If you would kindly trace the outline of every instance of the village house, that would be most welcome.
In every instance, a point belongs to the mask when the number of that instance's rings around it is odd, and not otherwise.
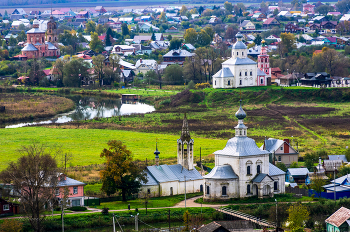
[[[300,79],[301,85],[304,86],[330,86],[332,82],[332,79],[331,79],[329,74],[325,72],[321,72],[317,73],[305,73],[304,77]]]
[[[274,27],[279,27],[280,25],[279,21],[275,18],[269,18],[265,20],[263,24],[263,28],[266,29],[270,29]]]
[[[292,33],[298,33],[303,31],[303,29],[298,27],[295,23],[288,22],[285,26],[285,32]]]
[[[265,150],[266,150],[273,154],[274,160],[274,162],[279,163],[284,163],[287,167],[291,165],[294,162],[298,162],[298,155],[299,155],[298,151],[293,148],[290,144],[288,139],[281,140],[272,138],[268,138],[270,139],[264,140],[264,144],[259,148]]]
[[[288,168],[286,173],[285,180],[285,181],[290,183],[305,184],[310,184],[311,182],[309,174],[309,170],[306,168]]]
[[[152,70],[156,71],[158,67],[157,61],[153,60],[145,60],[141,58],[141,59],[138,60],[135,65],[136,68],[135,71],[137,74],[140,73],[146,74],[147,72]]]
[[[245,20],[239,25],[239,29],[242,30],[255,30],[256,28],[254,24],[249,20]]]
[[[0,217],[3,217],[12,216],[19,213],[19,205],[12,203],[7,201],[2,198],[0,198]]]
[[[114,46],[111,53],[122,54],[124,54],[128,52],[135,53],[135,47],[127,45],[114,45]]]
[[[186,50],[182,49],[178,49],[176,50],[172,50],[167,53],[163,56],[163,63],[168,64],[175,64],[183,65],[184,62],[187,57],[190,58],[194,55]]]
[[[84,206],[84,187],[85,183],[75,180],[66,176],[65,174],[61,173],[59,176],[59,181],[57,187],[55,191],[55,195],[60,199],[64,198],[64,194],[65,188],[68,188],[69,192],[68,198],[69,200],[69,204],[71,207],[76,206]]]
[[[350,210],[344,207],[342,207],[338,209],[338,210],[325,220],[326,224],[326,231],[329,232],[333,232],[337,231],[341,232],[344,231],[349,231],[350,229],[349,221],[350,219]]]

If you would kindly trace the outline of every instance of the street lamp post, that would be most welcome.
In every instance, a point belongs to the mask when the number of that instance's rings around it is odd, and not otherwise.
[[[277,199],[275,199],[276,205],[276,227],[278,227],[278,215],[277,217],[278,213],[278,211],[277,202],[278,204]]]

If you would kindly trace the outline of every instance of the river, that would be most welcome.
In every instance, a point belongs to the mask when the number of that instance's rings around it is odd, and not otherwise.
[[[65,97],[70,99],[74,101],[76,108],[72,111],[65,113],[59,114],[51,118],[28,120],[20,122],[10,123],[5,124],[0,127],[11,128],[17,128],[26,126],[31,125],[35,125],[55,123],[64,123],[74,121],[87,120],[95,118],[106,118],[116,116],[127,115],[137,113],[145,114],[146,113],[152,112],[155,110],[154,106],[139,102],[124,102],[119,98],[104,98],[97,96],[71,95],[62,95]]]

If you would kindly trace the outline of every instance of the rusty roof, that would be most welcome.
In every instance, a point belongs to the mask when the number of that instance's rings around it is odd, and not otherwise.
[[[339,227],[344,223],[350,218],[350,210],[344,207],[342,207],[339,209],[333,214],[328,218],[324,221],[337,227]]]

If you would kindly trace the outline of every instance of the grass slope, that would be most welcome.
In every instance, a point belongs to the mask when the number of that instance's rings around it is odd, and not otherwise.
[[[34,140],[49,145],[47,146],[61,145],[64,152],[72,153],[74,157],[71,165],[88,165],[104,162],[99,156],[102,150],[107,147],[107,142],[114,139],[123,141],[132,152],[136,159],[149,160],[153,160],[156,140],[158,139],[158,148],[161,153],[159,158],[171,158],[176,157],[176,142],[180,135],[175,135],[137,132],[114,130],[87,129],[54,129],[39,127],[25,127],[27,128],[5,129],[0,129],[0,150],[2,155],[0,157],[0,170],[4,169],[9,161],[15,161],[19,157],[17,150],[24,145],[30,145]],[[198,138],[194,138],[195,143],[194,150],[195,157],[199,157],[199,148],[202,147],[202,154],[210,154],[219,149],[221,149],[226,145],[226,140]]]

